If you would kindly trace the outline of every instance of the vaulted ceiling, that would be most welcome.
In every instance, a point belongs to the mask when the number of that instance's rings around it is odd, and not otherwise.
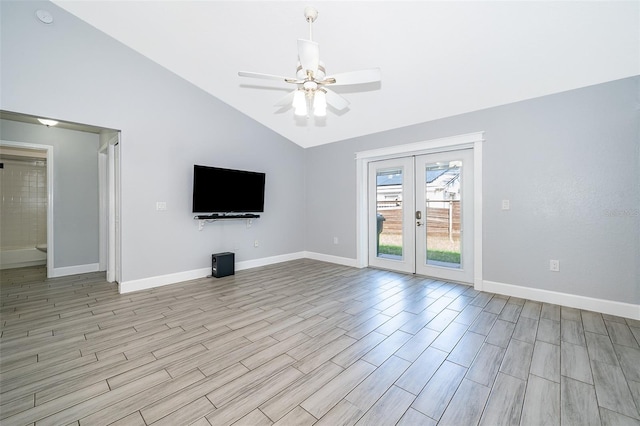
[[[309,147],[346,139],[640,74],[640,1],[566,1],[309,1],[79,1],[53,0],[56,4],[299,145]],[[240,78],[237,71],[253,71],[294,77],[297,60],[296,39],[308,37],[310,31],[302,13],[308,4],[320,11],[312,32],[328,74],[377,67],[382,71],[382,83],[338,87],[334,89],[350,101],[349,110],[341,113],[329,109],[326,119],[296,118],[290,108],[275,107],[275,103],[293,89],[289,84],[272,81]]]

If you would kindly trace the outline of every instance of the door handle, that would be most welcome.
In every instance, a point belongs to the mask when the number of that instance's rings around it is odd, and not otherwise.
[[[416,226],[421,226],[424,224],[422,222],[418,221],[416,222]]]

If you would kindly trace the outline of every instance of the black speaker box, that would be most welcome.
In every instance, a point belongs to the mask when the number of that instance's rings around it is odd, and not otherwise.
[[[235,257],[234,253],[230,252],[224,252],[222,253],[212,254],[212,276],[217,278],[226,277],[224,276],[234,275],[235,271]]]

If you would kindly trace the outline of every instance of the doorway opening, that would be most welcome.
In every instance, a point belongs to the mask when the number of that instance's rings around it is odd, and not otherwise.
[[[362,267],[371,266],[398,271],[423,275],[445,280],[473,284],[478,290],[482,285],[482,213],[481,209],[482,189],[482,152],[483,132],[357,153],[358,185],[358,265]]]
[[[46,190],[38,195],[38,200],[46,210],[46,226],[29,226],[37,231],[38,240],[30,250],[46,257],[47,278],[106,270],[111,281],[120,281],[120,160],[120,131],[88,125],[63,121],[53,124],[50,130],[45,130],[36,117],[26,114],[0,110],[0,118],[3,122],[3,139],[0,143],[0,150],[22,150],[28,158],[41,155],[42,159],[34,159],[46,166],[46,179],[35,178],[31,183],[31,171],[29,175],[29,187],[46,185]],[[85,209],[89,209],[88,219],[82,223],[85,227],[79,245],[70,245],[69,241],[75,242],[69,226]],[[79,188],[66,186],[73,181],[74,161],[82,165],[85,178]],[[97,169],[95,187],[91,186],[94,181],[90,171],[94,164]],[[96,210],[90,204],[93,197],[97,197],[98,205]],[[80,200],[79,204],[69,207],[69,199]],[[92,253],[88,256],[78,256],[79,246],[85,249],[81,254]],[[32,266],[36,264],[25,264],[11,267]],[[7,180],[3,171],[3,187]],[[114,221],[114,226],[108,226],[109,220]],[[3,243],[7,241],[4,236],[9,234],[3,233]],[[3,211],[2,220],[8,217]],[[67,202],[60,205],[62,199]],[[92,236],[94,231],[97,238]],[[54,164],[54,150],[56,159]]]
[[[53,269],[53,250],[50,250],[49,243],[52,239],[52,211],[50,197],[52,191],[51,178],[53,167],[52,147],[34,144],[7,142],[3,141],[0,147],[0,167],[2,199],[0,201],[0,232],[2,236],[0,263],[0,269],[7,269],[31,266],[46,265],[48,270]]]

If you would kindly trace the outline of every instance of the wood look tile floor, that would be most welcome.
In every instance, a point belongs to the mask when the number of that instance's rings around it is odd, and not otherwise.
[[[470,287],[421,277],[371,269],[355,269],[306,259],[237,272],[232,277],[201,279],[123,295],[99,273],[45,280],[45,267],[1,271],[0,420],[1,425],[230,425],[601,425],[640,425],[640,321],[476,291]]]

